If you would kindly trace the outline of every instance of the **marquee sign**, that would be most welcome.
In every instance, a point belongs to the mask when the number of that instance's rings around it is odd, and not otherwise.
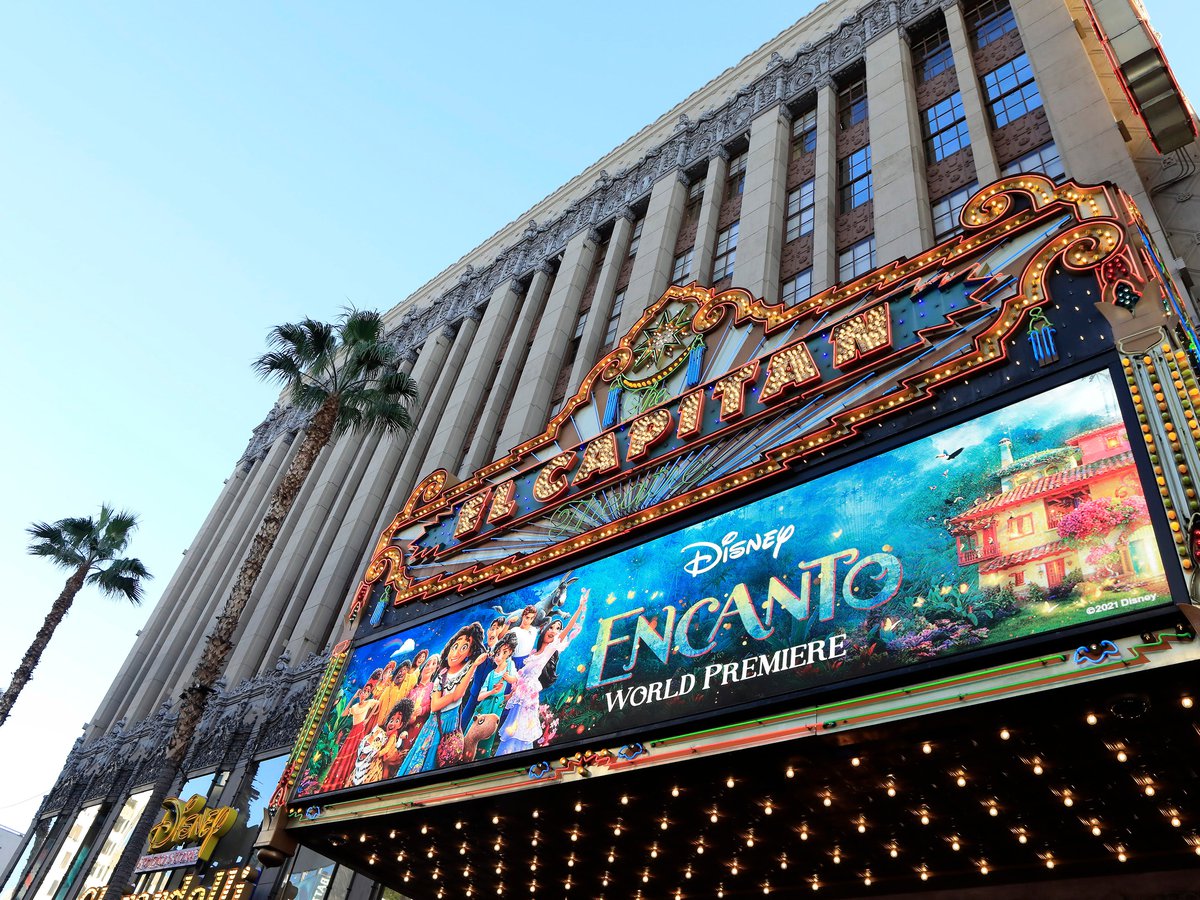
[[[207,808],[204,795],[196,794],[185,801],[179,798],[165,798],[162,804],[164,811],[162,819],[151,829],[148,839],[148,849],[155,854],[183,844],[196,844],[196,861],[208,862],[220,839],[232,829],[237,819],[237,809],[230,807]],[[168,866],[155,866],[162,869]]]
[[[386,607],[492,585],[617,538],[633,528],[680,513],[696,502],[794,473],[839,445],[911,408],[935,404],[939,395],[1009,361],[1016,341],[1036,322],[1033,366],[1051,362],[1052,324],[1040,310],[1047,302],[1045,278],[1054,266],[1093,275],[1102,304],[1136,304],[1151,277],[1143,251],[1126,238],[1134,212],[1124,196],[1111,189],[1054,183],[1041,176],[1025,175],[1003,180],[979,192],[962,211],[965,234],[913,259],[901,260],[792,306],[766,303],[737,288],[718,293],[695,285],[671,287],[593,369],[543,432],[457,485],[443,469],[426,476],[379,540],[356,597],[354,614],[370,602],[369,621],[379,622]]]
[[[353,648],[297,782],[296,800],[540,748],[547,753],[581,738],[597,741],[709,712],[779,699],[815,688],[1169,605],[1172,600],[1111,377],[1101,371],[819,478],[522,588]]]

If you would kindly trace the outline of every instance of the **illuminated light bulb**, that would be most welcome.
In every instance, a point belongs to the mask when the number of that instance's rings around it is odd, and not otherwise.
[[[532,812],[532,817],[536,819],[537,818],[539,817],[539,811],[535,808]]]
[[[1151,785],[1147,784],[1144,789],[1144,794],[1147,796],[1155,796],[1155,788]]]
[[[925,754],[932,754],[932,747],[930,743],[927,742],[922,744],[922,752]]]
[[[989,815],[993,817],[998,816],[998,807],[993,803],[989,808]]]
[[[1040,763],[1035,763],[1033,767],[1033,771],[1035,775],[1039,775],[1043,774],[1043,768]]]
[[[957,838],[953,838],[951,842],[951,848],[955,851],[959,851],[961,847],[960,843]]]
[[[621,833],[621,827],[618,823],[618,825],[614,826],[613,830],[614,836],[619,836]]]
[[[827,795],[823,799],[823,806],[829,807],[832,805],[832,801],[831,797]]]
[[[727,788],[733,788],[735,784],[734,780],[732,776],[731,776],[726,779],[726,784]]]
[[[1118,761],[1123,763],[1127,761],[1128,757],[1125,751],[1121,750],[1116,753],[1116,758]]]
[[[463,824],[461,820],[455,822],[455,829],[457,830],[461,830]]]
[[[773,815],[773,806],[771,802],[767,801],[764,806],[764,814],[769,815]]]
[[[719,886],[717,894],[718,899],[719,898],[723,898],[724,896],[723,885]]]
[[[787,778],[794,778],[795,772],[793,767],[789,766],[786,770],[785,774]]]
[[[1174,827],[1181,827],[1181,821],[1178,816],[1173,816],[1170,820],[1170,824]]]
[[[800,839],[803,841],[807,841],[809,836],[806,825],[802,827],[800,834]]]
[[[1102,832],[1101,827],[1097,824],[1093,824],[1090,830],[1093,836],[1100,836]]]
[[[610,850],[607,859],[609,863],[613,863],[615,860],[615,856],[614,852]]]
[[[986,863],[982,863],[979,868],[980,873],[983,875],[989,874],[989,868]]]
[[[754,839],[752,835],[751,835],[746,838],[746,846],[751,849],[755,843]]]
[[[364,833],[362,834],[361,834],[359,839],[361,843],[365,843],[367,839],[367,835]]]
[[[820,887],[819,883],[815,878],[811,883],[811,889],[814,891],[818,891]]]
[[[858,833],[865,833],[866,829],[865,822],[860,821],[857,827]]]
[[[1122,848],[1118,848],[1117,856],[1118,862],[1126,862],[1128,857]]]
[[[735,857],[731,864],[730,870],[731,874],[736,875],[739,873],[739,869],[737,861]]]
[[[1072,807],[1074,803],[1073,799],[1070,795],[1066,795],[1063,799],[1063,803],[1067,808]]]
[[[1011,734],[1007,728],[1005,728],[1000,731],[999,735],[1002,740],[1010,740]]]
[[[872,879],[869,873],[864,875],[863,882],[865,886],[870,886],[872,883]]]
[[[705,851],[705,845],[702,838],[697,843],[696,850],[697,854],[702,855]]]
[[[920,821],[922,825],[928,825],[930,821],[930,818],[927,812],[923,811],[920,817]]]
[[[835,849],[833,853],[832,860],[834,864],[840,864],[841,860],[840,850]]]
[[[623,795],[620,799],[621,804],[623,805],[627,805],[629,801],[629,799],[627,795]]]
[[[927,881],[929,876],[929,872],[923,869],[920,873],[920,879],[923,881]]]
[[[669,821],[665,818],[661,820],[660,825],[660,830],[668,830]]]
[[[389,838],[394,839],[396,836],[396,831],[393,829],[389,831]]]
[[[780,858],[780,868],[786,870],[788,866],[788,862],[786,854],[782,854]]]
[[[692,875],[692,870],[690,866],[685,870],[684,877],[687,879],[691,879]]]
[[[889,784],[887,788],[886,792],[889,797],[896,797],[896,789],[894,785]]]
[[[491,820],[493,825],[498,825],[500,820],[498,815],[494,815]]]
[[[1189,696],[1184,696],[1181,700],[1181,705],[1186,709],[1191,709],[1194,704],[1193,698]]]
[[[1018,841],[1022,844],[1026,844],[1028,840],[1027,834],[1021,832],[1018,836]]]
[[[715,824],[718,820],[718,813],[714,810],[710,815],[710,822]]]
[[[769,882],[764,882],[762,889],[762,893],[765,895],[770,894],[770,887]]]
[[[956,780],[956,784],[960,787],[964,787],[966,784],[966,779],[964,775],[959,775]]]
[[[496,841],[493,846],[494,851],[499,851],[501,848],[501,843],[500,841]]]
[[[856,756],[852,758],[850,762],[852,766],[856,767],[860,766],[861,762],[860,758]]]
[[[1046,862],[1046,866],[1048,869],[1052,869],[1056,866],[1053,858],[1047,857]]]
[[[678,786],[674,786],[671,791],[672,797],[678,797],[680,793]]]
[[[894,846],[889,850],[889,855],[893,858],[898,858],[898,849]]]
[[[582,811],[582,805],[580,801],[576,801],[574,805],[574,811],[578,813]]]
[[[1093,713],[1088,713],[1086,717],[1086,721],[1088,725],[1096,725],[1098,721],[1097,716]]]

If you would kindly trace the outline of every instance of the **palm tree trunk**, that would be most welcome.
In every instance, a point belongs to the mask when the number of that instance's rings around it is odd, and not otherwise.
[[[192,674],[191,682],[181,695],[178,717],[163,758],[162,768],[141,817],[133,831],[108,883],[114,897],[132,891],[133,872],[163,801],[182,767],[214,686],[224,669],[234,645],[233,638],[266,559],[272,548],[285,518],[292,507],[320,452],[331,440],[338,410],[338,397],[332,394],[317,411],[291,464],[276,489],[240,569],[229,596],[206,640],[204,650]]]
[[[55,631],[71,607],[76,595],[83,586],[92,562],[88,560],[81,564],[68,579],[17,669],[15,670],[11,683],[0,699],[0,726],[6,721],[17,698],[30,679],[35,668]]]

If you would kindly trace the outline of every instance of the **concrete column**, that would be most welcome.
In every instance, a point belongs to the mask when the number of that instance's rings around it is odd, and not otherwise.
[[[966,117],[978,182],[982,186],[998,179],[1000,171],[991,137],[991,125],[984,103],[978,75],[974,62],[967,26],[958,0],[951,0],[943,3],[946,25],[952,50],[958,85]]]
[[[451,402],[451,408],[456,411],[456,418],[449,429],[435,439],[436,446],[426,459],[425,470],[429,471],[441,467],[451,471],[457,462],[465,438],[491,388],[491,380],[499,352],[505,336],[510,332],[520,304],[519,286],[514,281],[506,281],[495,288],[480,321]],[[467,469],[465,454],[462,470],[454,475],[469,474],[474,469]]]
[[[831,286],[837,281],[837,259],[835,225],[837,214],[837,97],[836,86],[831,78],[827,78],[817,89],[817,123],[814,168],[814,213],[812,283],[814,294]]]
[[[173,679],[167,681],[168,696],[178,696],[190,681],[191,674],[202,653],[205,640],[226,601],[276,489],[289,467],[303,439],[302,431],[290,443],[287,454],[268,490],[262,499],[238,546],[224,569],[214,581],[215,588],[210,595],[204,617],[192,633],[191,639],[186,645]],[[265,587],[269,582],[283,548],[295,525],[295,518],[289,515],[282,524],[279,536],[272,551],[264,562],[263,571],[249,600],[244,615],[251,615]],[[303,507],[311,490],[310,481],[302,489],[297,499],[297,507]],[[320,457],[313,471],[318,475],[322,463]],[[232,685],[234,681],[226,675],[226,682]]]
[[[355,441],[357,445],[353,463],[321,527],[320,533],[309,558],[301,561],[299,574],[285,610],[274,624],[273,632],[265,645],[264,653],[257,664],[257,671],[270,671],[282,649],[287,647],[295,632],[296,622],[309,603],[318,577],[326,567],[337,568],[338,573],[324,590],[343,595],[347,593],[346,585],[353,574],[352,567],[357,565],[367,548],[343,545],[336,554],[332,552],[333,543],[340,533],[348,510],[361,488],[363,476],[374,455],[382,437],[380,432],[376,431],[356,436]],[[292,659],[293,663],[301,663],[302,659]]]
[[[771,303],[779,299],[779,275],[782,244],[782,233],[786,202],[786,175],[790,149],[790,129],[791,117],[785,106],[781,104],[760,114],[752,121],[745,184],[740,214],[739,237],[732,283]]]
[[[225,598],[223,577],[231,564],[239,564],[246,547],[260,523],[271,490],[283,472],[297,442],[280,438],[276,441],[250,474],[251,479],[217,545],[186,590],[182,591],[174,608],[175,618],[164,639],[151,649],[153,655],[135,694],[125,713],[131,721],[145,716],[157,706],[167,685],[173,683],[184,670],[195,644],[204,637],[214,610]]]
[[[187,590],[196,571],[208,557],[214,544],[227,526],[229,518],[248,482],[247,473],[239,465],[226,481],[218,498],[192,543],[184,553],[184,559],[163,591],[150,616],[138,635],[120,671],[89,724],[89,737],[105,733],[121,714],[130,695],[140,684],[144,670],[154,656],[153,649],[163,639],[164,633],[175,625],[178,615],[178,599]]]
[[[454,468],[465,437],[475,417],[479,398],[487,391],[483,382],[495,357],[484,356],[480,366],[479,329],[483,314],[475,309],[463,319],[454,349],[458,352],[460,342],[464,356],[461,368],[449,372],[454,378],[438,427],[431,437],[429,447],[418,470],[421,476],[442,467],[455,476]]]
[[[1053,137],[1068,176],[1083,183],[1114,182],[1129,192],[1147,219],[1156,242],[1163,246],[1169,246],[1133,160],[1133,153],[1123,139],[1103,87],[1089,58],[1088,48],[1076,30],[1071,14],[1065,5],[1015,0],[1011,4],[1036,80]],[[1144,127],[1133,119],[1128,131],[1140,137]],[[1134,118],[1122,101],[1122,114]],[[1096,39],[1089,34],[1088,41],[1094,44]]]
[[[437,435],[447,428],[456,411],[446,409],[451,393],[459,379],[479,325],[479,319],[466,317],[454,326],[445,326],[443,333],[453,338],[442,369],[429,393],[416,427],[409,439],[409,446],[401,462],[375,530],[380,531],[402,507],[415,484],[433,470],[425,465],[426,455]]]
[[[472,472],[492,461],[492,449],[501,414],[515,385],[524,361],[526,345],[539,318],[548,293],[553,267],[544,262],[534,273],[506,348],[504,358],[486,397],[472,444],[463,466],[464,470]],[[495,444],[501,454],[508,450]]]
[[[621,268],[627,256],[632,232],[632,218],[628,213],[616,217],[606,255],[601,267],[588,318],[581,336],[568,387],[568,395],[577,391],[587,373],[595,363],[605,335],[610,310]]]
[[[896,28],[877,37],[866,47],[866,64],[872,164],[874,224],[877,265],[900,257],[915,256],[931,241],[933,233],[920,125],[916,107],[914,77],[910,54],[901,29]]]
[[[276,624],[290,602],[304,562],[312,557],[316,541],[356,454],[361,435],[350,434],[337,440],[322,452],[295,506],[285,520],[286,536],[282,531],[265,565],[247,612],[235,637],[235,646],[227,668],[227,679],[231,685],[256,673],[261,664],[263,656],[271,650],[267,645],[274,633]]]
[[[501,453],[542,432],[550,412],[549,405],[578,316],[578,310],[593,264],[599,236],[593,229],[582,229],[568,240],[560,267],[537,329],[534,342],[515,388],[513,399],[497,447]]]
[[[673,269],[675,244],[687,198],[687,181],[683,171],[673,171],[656,182],[652,190],[637,255],[634,262],[619,323],[618,334],[624,334],[643,314],[649,304],[659,299],[669,285]]]
[[[322,645],[312,636],[330,619],[338,614],[346,598],[345,583],[367,553],[379,531],[375,526],[397,479],[397,471],[411,448],[412,436],[388,434],[379,439],[353,501],[349,505],[327,556],[317,576],[285,649],[293,660],[301,660],[310,651],[321,651]],[[414,438],[421,430],[438,375],[444,371],[452,340],[443,329],[437,329],[425,340],[410,373],[417,386],[421,400],[421,409]],[[388,520],[398,511],[389,509]]]
[[[730,157],[729,151],[722,147],[713,153],[710,159],[706,174],[704,191],[694,245],[693,271],[695,280],[701,285],[710,286],[720,210],[724,197],[724,190],[727,183],[728,168]]]

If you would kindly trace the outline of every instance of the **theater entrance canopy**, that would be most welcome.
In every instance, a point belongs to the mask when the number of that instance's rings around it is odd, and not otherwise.
[[[542,432],[458,484],[442,469],[427,475],[379,539],[316,700],[277,792],[262,858],[278,860],[298,843],[372,874],[405,896],[746,896],[774,891],[888,892],[1183,867],[1198,859],[1191,759],[1197,742],[1190,694],[1197,667],[1192,605],[1197,417],[1196,344],[1178,292],[1129,197],[1113,186],[1081,186],[1024,174],[982,189],[962,210],[963,236],[791,305],[696,285],[672,286],[591,371]]]

